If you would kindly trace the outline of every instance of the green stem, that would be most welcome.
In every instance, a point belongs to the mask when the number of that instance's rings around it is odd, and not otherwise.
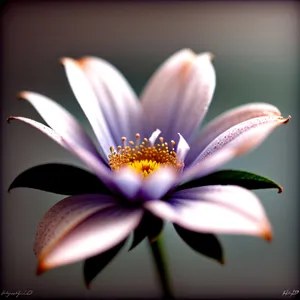
[[[170,284],[170,280],[167,265],[166,258],[162,241],[162,235],[160,235],[157,240],[153,241],[148,240],[149,244],[156,267],[159,276],[161,287],[163,291],[164,298],[173,299],[173,296]]]

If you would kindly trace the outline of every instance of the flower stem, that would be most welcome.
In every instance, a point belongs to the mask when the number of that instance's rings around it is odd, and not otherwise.
[[[159,276],[161,287],[163,291],[163,298],[174,299],[170,284],[170,280],[167,266],[166,257],[162,241],[162,235],[161,235],[154,241],[150,241],[150,239],[148,240],[156,267]]]

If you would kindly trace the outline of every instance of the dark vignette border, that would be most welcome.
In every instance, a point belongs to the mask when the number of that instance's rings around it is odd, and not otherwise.
[[[22,3],[22,5],[30,4],[40,2],[38,3],[56,2],[58,6],[60,2],[69,3],[71,4],[75,2],[83,2],[79,0],[8,0],[0,0],[0,14],[1,18],[0,29],[0,66],[2,66],[4,61],[4,54],[1,45],[3,45],[5,41],[4,40],[3,30],[5,25],[3,19],[3,17],[8,6],[9,6],[13,3]],[[113,2],[116,4],[127,2],[132,2],[138,5],[142,5],[142,1],[143,3],[162,2],[166,3],[171,2],[182,2],[186,0],[139,0],[117,0]],[[2,137],[2,129],[3,123],[5,126],[5,120],[0,120],[0,136],[1,144],[0,151],[0,169],[1,171],[0,176],[1,180],[0,183],[0,187],[1,191],[7,187],[2,186],[2,174],[4,172],[2,164],[4,157],[3,158],[2,147],[3,142]],[[0,286],[1,292],[5,289],[4,284],[4,275],[2,272],[3,268],[2,267],[3,260],[2,251],[2,247],[0,246]],[[298,224],[299,231],[295,233],[290,233],[295,235],[298,240],[298,250],[300,250],[300,202],[298,206],[299,215]],[[2,112],[2,99],[3,95],[1,94],[4,74],[1,68],[0,77],[0,112]],[[251,0],[251,2],[297,2],[299,1],[283,0],[257,0],[255,1]],[[298,81],[300,84],[300,45],[298,45],[298,49],[299,57],[297,61],[298,65],[298,73],[297,75]],[[1,246],[4,242],[3,237],[3,230],[2,228],[3,222],[1,217],[0,234],[0,244]],[[221,1],[213,0],[189,0],[189,2],[226,2],[226,0]],[[106,0],[85,0],[85,2],[97,2],[100,6],[102,2],[103,3],[108,3],[112,1]],[[292,121],[297,123],[300,130],[300,121],[299,114],[297,115],[294,111],[295,116]],[[298,257],[298,261],[296,262],[298,265],[298,277],[300,283],[300,257]],[[296,173],[297,179],[300,179],[299,173],[300,169],[296,167]],[[299,83],[297,92],[300,100],[300,85]],[[242,2],[247,0],[232,0],[229,2]],[[0,204],[0,213],[2,217],[2,201]],[[300,113],[300,101],[298,101],[298,105],[297,109]],[[300,199],[300,183],[298,186],[298,194]],[[298,14],[300,19],[300,5],[298,5],[299,10]],[[37,299],[34,295],[29,298],[32,299]],[[298,137],[298,149],[300,149],[299,144],[300,140]],[[245,296],[243,299],[248,299],[250,298]],[[49,299],[51,298],[43,297],[43,299]],[[234,299],[232,298],[222,298],[225,299]],[[211,297],[208,299],[217,299]],[[299,29],[299,35],[300,33],[300,27]],[[282,300],[282,297],[278,298]]]

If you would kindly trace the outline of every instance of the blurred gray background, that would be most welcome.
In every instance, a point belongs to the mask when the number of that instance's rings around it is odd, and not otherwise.
[[[63,56],[78,57],[85,55],[95,55],[108,60],[120,69],[138,93],[161,62],[180,48],[192,48],[195,52],[210,51],[215,55],[214,65],[217,73],[217,86],[213,102],[205,122],[227,109],[250,102],[268,102],[279,107],[284,116],[292,115],[291,123],[278,129],[255,151],[230,163],[225,167],[248,170],[270,177],[284,186],[284,191],[281,195],[274,190],[256,192],[261,199],[274,229],[274,240],[270,244],[256,237],[220,235],[225,251],[226,265],[222,266],[196,253],[181,241],[170,224],[166,227],[165,238],[174,291],[177,297],[223,297],[258,296],[281,297],[283,291],[300,289],[298,267],[299,241],[298,220],[299,216],[298,179],[297,135],[299,67],[299,8],[295,2],[260,2],[152,3],[130,2],[126,3],[80,2],[60,3],[42,2],[32,4],[12,1],[3,12],[4,33],[2,44],[4,59],[2,69],[3,81],[1,121],[2,135],[2,192],[3,265],[4,289],[10,291],[30,289],[33,293],[32,297],[106,297],[150,298],[160,296],[160,291],[150,253],[146,243],[129,253],[125,250],[97,277],[90,292],[85,291],[82,273],[82,262],[51,270],[38,278],[35,274],[36,262],[32,249],[38,223],[48,208],[64,197],[30,189],[17,189],[8,194],[5,190],[18,174],[35,165],[50,162],[68,163],[79,166],[83,166],[77,159],[42,134],[24,124],[18,123],[6,124],[6,118],[10,115],[20,115],[42,121],[29,103],[15,100],[16,93],[22,90],[36,91],[56,100],[69,110],[91,131],[69,87],[62,68],[57,61]]]

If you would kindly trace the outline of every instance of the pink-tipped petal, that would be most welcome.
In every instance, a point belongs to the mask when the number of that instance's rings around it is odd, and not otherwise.
[[[166,60],[151,78],[144,91],[141,96],[142,104],[145,113],[145,117],[150,125],[149,131],[153,131],[156,127],[161,129],[166,140],[171,140],[180,132],[186,139],[189,142],[195,130],[201,122],[207,110],[212,98],[216,81],[214,68],[211,62],[211,53],[204,53],[197,55],[189,49],[185,49],[176,53]]]
[[[246,134],[256,129],[256,135],[255,140],[261,141],[268,136],[268,134],[278,126],[288,122],[291,117],[285,118],[278,116],[264,116],[251,119],[238,124],[232,127],[221,134],[216,138],[200,153],[195,162],[199,162],[209,155],[221,149],[228,144],[234,142],[237,138]],[[251,150],[252,144],[256,146],[256,142],[254,140],[253,143],[250,140],[248,144],[249,149],[244,150]]]
[[[42,95],[36,93],[30,92],[21,92],[19,95],[20,98],[26,100],[31,103],[38,112],[50,127],[58,134],[69,144],[73,147],[78,146],[82,147],[96,156],[100,157],[97,150],[92,141],[80,124],[76,120],[71,114],[60,105],[52,100]]]
[[[71,196],[62,200],[49,209],[39,224],[35,240],[34,251],[37,256],[43,251],[54,243],[55,243],[86,218],[97,211],[106,207],[115,205],[114,199],[110,196],[97,194],[91,195],[81,195]]]
[[[71,263],[99,254],[115,246],[123,240],[137,227],[143,216],[143,209],[128,209],[117,206],[111,206],[99,210],[87,218],[50,246],[40,253],[39,259],[38,274],[51,268]]]
[[[247,127],[247,129],[242,134],[238,134],[229,142],[223,142],[223,148],[218,143],[214,144],[211,143],[211,148],[207,148],[203,153],[203,157],[195,163],[187,168],[186,168],[180,181],[183,182],[202,177],[214,171],[218,168],[232,159],[236,157],[244,154],[254,149],[259,146],[274,129],[278,126],[287,122],[291,118],[289,117],[285,119],[278,117],[273,117],[277,119],[272,119],[265,123],[261,124],[258,126]],[[218,141],[214,140],[213,143]]]
[[[112,173],[108,169],[101,161],[99,155],[96,156],[88,150],[84,148],[79,145],[69,143],[61,136],[51,128],[43,124],[27,118],[21,117],[9,117],[8,121],[12,120],[16,120],[21,121],[39,130],[55,141],[76,156],[86,164],[100,179],[110,187],[114,189],[113,182],[112,184],[113,178]]]
[[[149,201],[145,207],[158,217],[168,220],[192,231],[208,233],[237,234],[256,235],[264,238],[268,240],[272,239],[272,229],[264,210],[258,198],[251,192],[243,188],[235,186],[207,186],[174,193],[171,200],[173,204],[169,204],[165,202],[157,201]]]
[[[23,117],[15,116],[11,116],[6,120],[10,123],[11,120],[17,120],[25,123],[37,129],[62,146],[68,150],[70,150],[67,145],[64,141],[62,137],[58,134],[51,128],[43,124],[31,119]]]
[[[141,188],[142,190],[142,197],[144,200],[148,200],[159,199],[165,195],[173,186],[174,185],[177,178],[177,174],[176,173],[172,168],[166,167],[161,167],[161,168],[154,172],[145,179],[143,184]]]
[[[206,158],[206,159],[198,163],[188,167],[185,169],[182,175],[178,180],[177,182],[178,184],[187,182],[193,179],[199,178],[209,174],[213,172],[223,165],[237,156],[239,152],[239,148],[230,147],[226,146],[222,151],[219,151]]]
[[[238,124],[253,118],[261,117],[266,116],[280,116],[281,114],[277,107],[270,104],[264,103],[252,103],[250,104],[243,105],[227,111],[217,117],[207,124],[204,128],[198,135],[195,141],[191,142],[191,150],[188,155],[186,159],[186,164],[191,164],[196,158],[204,149],[210,143],[217,137],[224,132],[230,128]]]
[[[122,136],[126,136],[130,140],[134,138],[137,132],[141,133],[141,107],[134,92],[128,83],[119,71],[113,66],[104,60],[94,57],[85,57],[78,60],[74,60],[70,58],[63,58],[61,61],[65,68],[66,74],[71,87],[80,105],[90,122],[101,146],[106,155],[110,154],[109,150],[110,146],[116,147],[119,143]]]

